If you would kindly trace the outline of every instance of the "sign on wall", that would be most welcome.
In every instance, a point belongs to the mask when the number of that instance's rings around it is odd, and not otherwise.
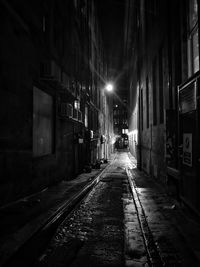
[[[183,133],[183,164],[187,165],[188,166],[192,167],[192,133]]]

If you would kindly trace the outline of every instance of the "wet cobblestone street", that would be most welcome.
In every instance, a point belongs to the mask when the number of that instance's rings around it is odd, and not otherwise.
[[[124,170],[114,172],[115,167],[111,166],[108,171],[103,176],[99,183],[83,202],[62,224],[59,228],[49,247],[46,252],[46,254],[41,262],[41,265],[54,266],[123,266],[124,258],[124,226],[123,221],[124,217],[123,212],[123,207],[122,196],[126,193],[127,183],[127,178]]]
[[[134,162],[129,159],[127,152],[118,152],[113,162],[102,176],[100,181],[88,195],[62,223],[57,230],[48,247],[40,258],[35,266],[39,267],[44,266],[69,266],[73,267],[84,266],[154,266],[199,266],[196,257],[185,241],[181,232],[179,231],[171,218],[175,209],[173,205],[169,206],[170,200],[164,191],[160,190],[159,186],[152,182],[151,178],[140,172],[135,167]],[[129,185],[128,178],[133,182]]]

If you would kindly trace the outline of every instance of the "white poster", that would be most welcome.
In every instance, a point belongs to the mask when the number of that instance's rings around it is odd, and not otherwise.
[[[192,133],[184,133],[183,136],[183,164],[187,165],[191,167],[192,167]]]

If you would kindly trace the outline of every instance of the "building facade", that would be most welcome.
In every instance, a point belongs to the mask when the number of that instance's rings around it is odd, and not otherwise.
[[[200,198],[199,200],[200,184],[198,179],[199,173],[199,157],[200,153],[199,140],[200,137],[199,130],[199,25],[198,21],[199,15],[199,0],[169,1],[145,0],[137,1],[127,1],[126,19],[125,26],[125,49],[127,84],[129,91],[129,141],[132,153],[137,156],[138,166],[170,188],[185,203],[198,213],[200,210]]]
[[[121,136],[123,134],[127,134],[128,132],[128,119],[127,114],[128,116],[127,103],[127,99],[125,98],[123,99],[120,100],[122,101],[114,101],[113,108],[113,120],[114,130],[114,134],[117,135]]]
[[[103,89],[107,74],[103,46],[95,8],[94,1],[77,0],[71,1],[35,1],[31,3],[24,1],[9,1],[0,0],[1,24],[1,34],[0,57],[1,61],[0,80],[0,109],[1,130],[0,139],[0,203],[4,204],[42,189],[61,180],[71,179],[83,170],[84,166],[92,164],[100,159],[109,157],[110,149],[110,142],[109,137],[112,133],[112,124],[109,102]]]

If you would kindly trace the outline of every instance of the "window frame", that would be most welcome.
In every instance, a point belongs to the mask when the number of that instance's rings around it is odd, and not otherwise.
[[[199,43],[199,35],[198,16],[198,2],[195,0],[193,1],[196,1],[197,7],[197,15],[196,22],[194,19],[192,23],[191,22],[191,18],[193,15],[193,13],[191,11],[191,6],[189,2],[188,5],[188,11],[189,9],[188,16],[188,33],[187,42],[188,60],[188,75],[189,77],[196,73],[196,72],[200,70],[200,62]],[[195,51],[194,44],[194,40],[196,33],[197,35],[197,50],[198,54],[195,58],[194,51]],[[198,58],[198,60],[197,64],[198,64],[197,68],[195,68],[195,59]]]
[[[56,154],[55,153],[55,128],[54,130],[55,122],[55,113],[54,115],[55,108],[55,101],[52,95],[47,92],[39,87],[37,86],[33,86],[33,121],[32,126],[32,149],[33,157],[36,158],[52,155]],[[38,139],[39,138],[38,133],[41,129],[36,133],[37,121],[35,108],[35,104],[36,102],[38,103],[37,99],[34,99],[36,90],[40,91],[40,94],[47,95],[48,98],[51,99],[50,103],[51,109],[49,115],[51,119],[50,125],[49,126],[51,131],[50,136],[49,144],[49,148],[46,148],[46,151],[42,152],[41,151],[41,147],[39,150],[37,142],[38,143],[39,142]],[[40,125],[44,125],[43,123]]]

